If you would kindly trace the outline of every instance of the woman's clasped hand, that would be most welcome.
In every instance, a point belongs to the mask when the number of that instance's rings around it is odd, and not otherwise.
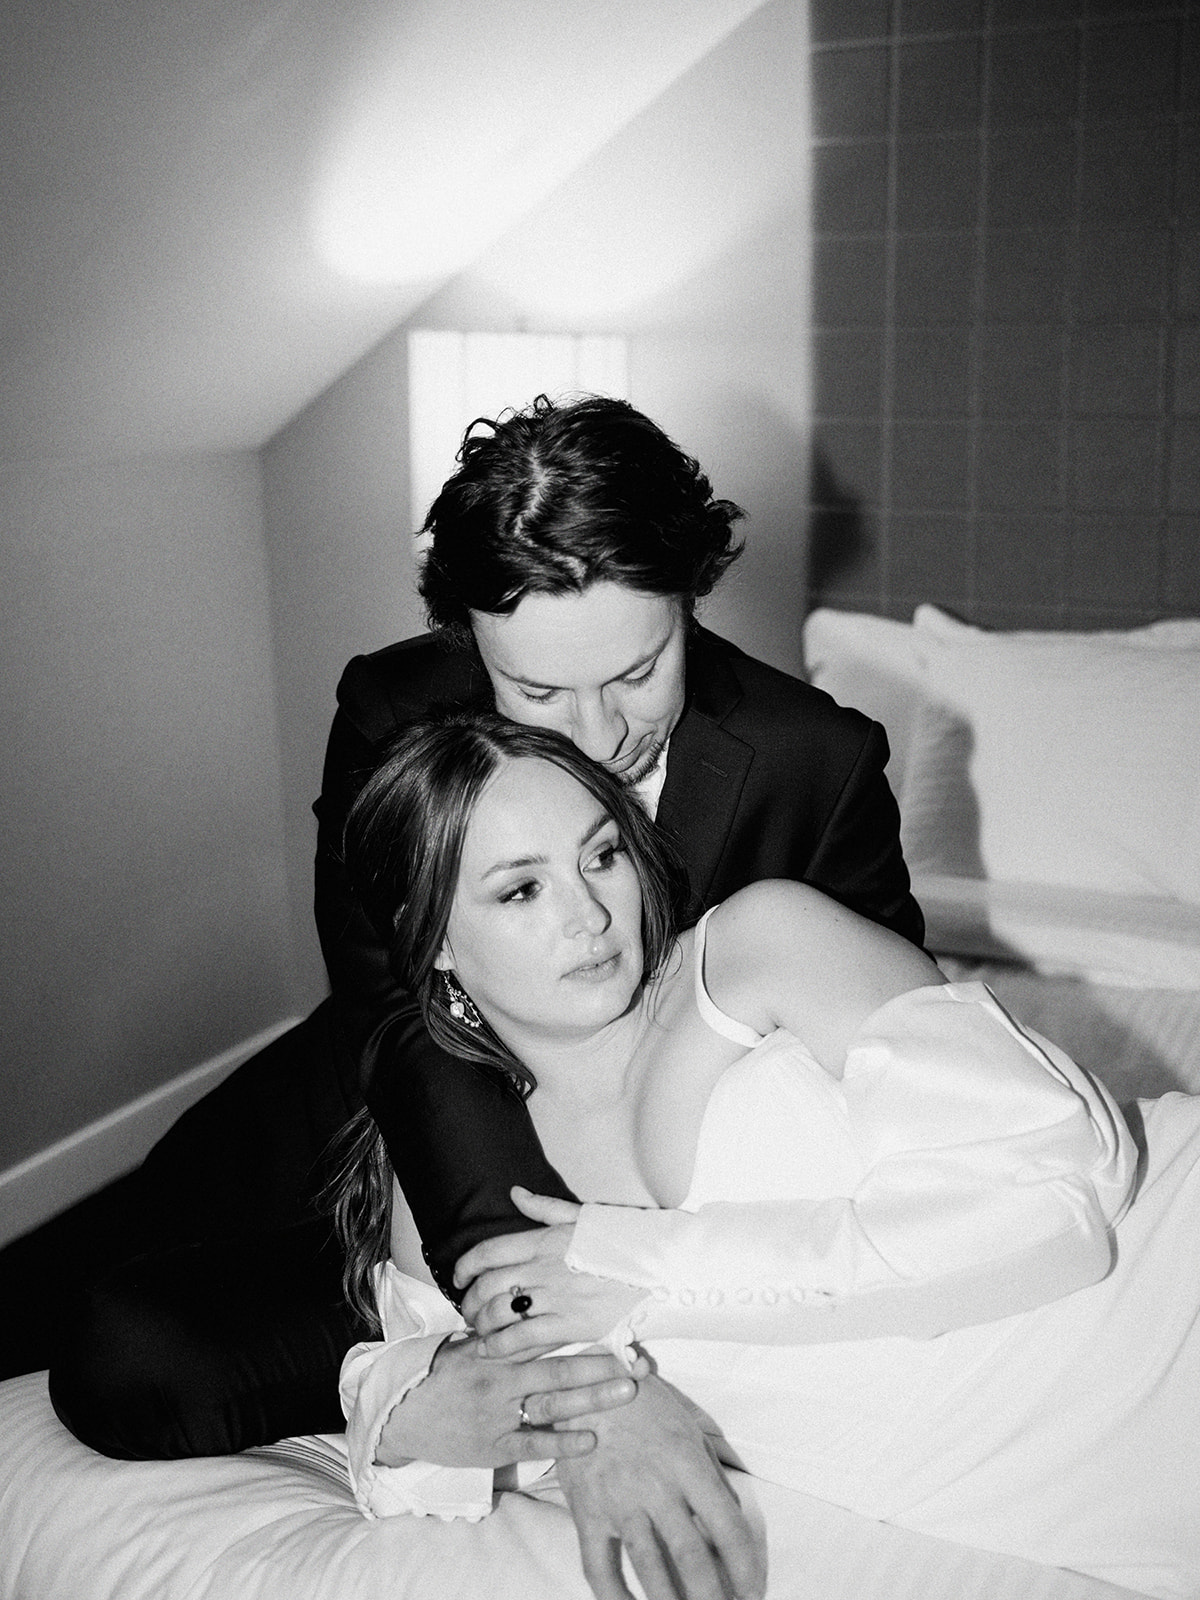
[[[468,1286],[461,1307],[463,1315],[481,1337],[482,1354],[492,1357],[512,1357],[549,1350],[563,1345],[597,1341],[605,1337],[645,1298],[646,1290],[569,1268],[566,1263],[581,1206],[550,1197],[533,1195],[517,1185],[512,1191],[513,1202],[524,1215],[543,1224],[541,1228],[493,1238],[478,1245],[460,1259],[454,1275],[457,1287]],[[519,1287],[531,1301],[527,1311],[513,1310],[514,1290]]]

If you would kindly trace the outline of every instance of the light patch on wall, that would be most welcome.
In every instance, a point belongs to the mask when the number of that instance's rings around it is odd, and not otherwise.
[[[504,410],[523,407],[543,392],[555,399],[584,392],[629,399],[628,351],[625,338],[611,335],[552,335],[509,333],[473,333],[421,330],[408,333],[411,505],[412,527],[419,528],[444,481],[452,473],[464,430],[475,417],[494,418]]]
[[[519,7],[498,7],[479,0],[448,6],[439,0],[410,0],[378,37],[368,68],[347,91],[318,164],[313,221],[323,259],[349,279],[376,284],[431,284],[452,275],[538,203],[759,7],[763,0],[692,0],[684,7],[647,6],[644,0],[608,0],[601,7],[553,0],[527,0]]]
[[[516,326],[657,334],[676,327],[733,338],[771,318],[774,332],[805,325],[811,227],[810,47],[807,0],[771,0],[574,171],[549,197],[472,260],[449,294],[462,313],[438,318],[443,326]]]

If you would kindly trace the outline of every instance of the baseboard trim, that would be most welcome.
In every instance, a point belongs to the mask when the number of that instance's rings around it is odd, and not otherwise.
[[[0,1247],[17,1238],[134,1168],[180,1115],[231,1072],[300,1020],[290,1016],[123,1106],[0,1174]]]

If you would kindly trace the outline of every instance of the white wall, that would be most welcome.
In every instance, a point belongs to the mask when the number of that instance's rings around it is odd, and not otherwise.
[[[334,712],[336,684],[349,657],[422,631],[422,617],[415,590],[407,453],[407,394],[403,339],[389,339],[290,423],[261,453],[274,648],[278,674],[284,819],[293,934],[306,1006],[325,993],[326,983],[312,916],[313,862],[317,826],[310,807],[319,792],[324,746]]]
[[[5,687],[0,819],[3,921],[0,1170],[295,1011],[280,822],[279,765],[258,463],[251,453],[187,458],[27,463],[0,468],[0,669]]]
[[[199,377],[226,400],[217,357],[262,378],[289,365],[265,318],[217,312],[200,342],[187,332],[185,371],[168,409],[181,454],[165,454],[162,396],[136,375],[163,371],[156,339],[100,339],[83,364],[97,381],[84,397],[68,382],[24,420],[20,463],[0,466],[0,660],[6,685],[0,823],[4,838],[0,1171],[318,1000],[326,985],[311,920],[313,801],[339,674],[350,655],[420,631],[407,497],[405,329],[397,330],[254,455],[221,425],[220,406],[201,427],[193,411]],[[711,612],[715,622],[772,659],[791,665],[803,558],[792,514],[806,397],[807,44],[802,0],[773,0],[743,23],[423,310],[412,325],[614,331],[631,337],[634,398],[711,467],[717,488],[750,510],[751,553]],[[66,216],[94,190],[80,175],[129,154],[102,116],[111,139],[93,160],[75,122],[51,167]],[[179,297],[193,305],[189,274],[170,252],[150,299],[175,330]],[[116,175],[136,200],[143,177],[136,161]],[[220,239],[222,296],[238,280]],[[251,209],[234,207],[226,219],[240,239]]]

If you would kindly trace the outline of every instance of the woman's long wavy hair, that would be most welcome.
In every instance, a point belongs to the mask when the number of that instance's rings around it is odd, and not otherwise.
[[[506,762],[527,757],[549,761],[576,779],[615,821],[642,888],[643,981],[660,969],[674,941],[677,873],[651,820],[634,795],[564,737],[552,731],[508,722],[493,712],[454,710],[425,716],[404,729],[351,807],[344,833],[344,860],[350,883],[387,944],[393,975],[418,1002],[432,1038],[449,1052],[503,1077],[514,1092],[526,1098],[536,1086],[533,1076],[486,1024],[474,1027],[451,1013],[447,988],[434,963],[445,942],[467,828],[483,790]],[[374,1290],[375,1269],[389,1257],[393,1173],[382,1138],[365,1107],[341,1133],[334,1175],[326,1190],[345,1254],[344,1287],[349,1304],[372,1326],[378,1327]]]

